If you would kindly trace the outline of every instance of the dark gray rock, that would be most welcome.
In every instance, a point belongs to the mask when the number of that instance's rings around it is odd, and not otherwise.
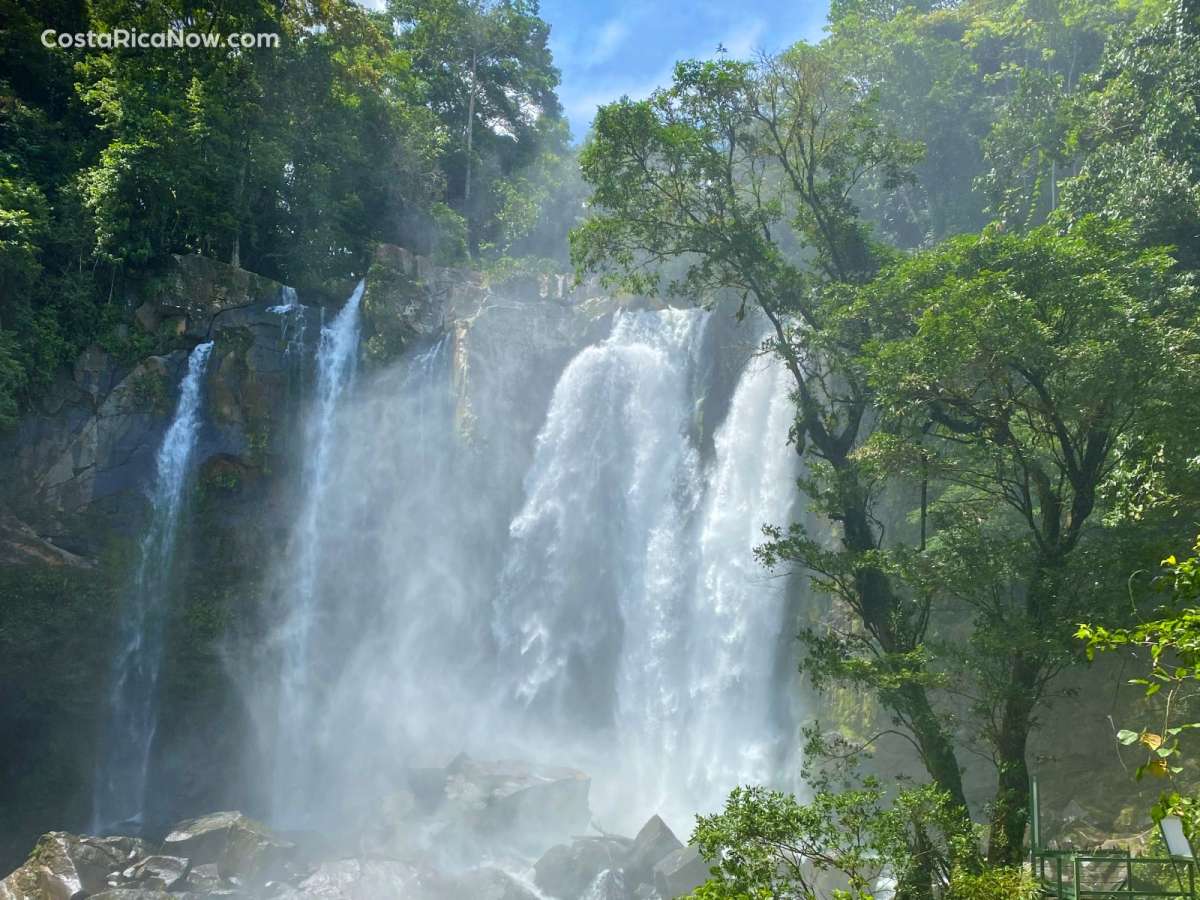
[[[170,853],[192,860],[195,864],[216,863],[220,877],[227,879],[236,878],[245,883],[258,885],[293,874],[290,867],[295,855],[295,845],[277,836],[263,825],[235,811],[225,811],[178,823],[164,839],[164,849]]]
[[[180,885],[189,873],[191,865],[188,859],[174,856],[152,855],[128,867],[122,875],[130,881],[137,883],[138,887],[145,889],[171,890]]]
[[[700,854],[697,848],[689,846],[674,851],[657,863],[654,869],[654,884],[659,895],[665,900],[671,900],[688,894],[705,882],[710,876],[708,864]]]
[[[628,883],[633,886],[643,883],[654,884],[654,866],[673,852],[684,846],[660,817],[655,815],[644,825],[635,838],[633,846],[626,861],[625,868]]]
[[[436,900],[429,890],[432,877],[413,866],[395,860],[374,860],[344,859],[324,863],[300,883],[294,891],[281,893],[277,896],[291,900],[381,900],[392,897],[398,900]]]
[[[224,880],[220,877],[217,865],[213,862],[192,867],[186,878],[186,889],[199,893],[211,892],[226,886]]]
[[[436,888],[433,896],[434,900],[538,900],[537,895],[508,874],[495,868],[479,868],[454,877]]]
[[[40,839],[26,863],[0,882],[0,900],[76,900],[107,889],[110,873],[118,871],[147,850],[145,842],[130,838],[101,838],[81,837],[64,832],[50,832]]]
[[[580,896],[580,900],[631,900],[632,896],[626,884],[624,873],[618,869],[607,869],[600,872]]]
[[[590,780],[586,774],[574,769],[542,766],[511,760],[481,762],[460,754],[448,767],[445,790],[448,802],[485,834],[531,838],[537,835],[563,835],[586,828],[590,818],[588,799]]]
[[[620,871],[633,843],[626,839],[611,837],[582,837],[576,839],[570,844],[560,844],[549,849],[535,864],[535,883],[544,892],[565,900],[573,900],[583,896],[601,873],[607,871]]]

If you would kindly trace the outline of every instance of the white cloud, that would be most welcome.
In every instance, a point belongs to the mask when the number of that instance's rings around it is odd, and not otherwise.
[[[605,23],[601,28],[584,60],[586,65],[593,66],[603,63],[610,59],[622,45],[629,34],[629,25],[620,18],[614,18]]]

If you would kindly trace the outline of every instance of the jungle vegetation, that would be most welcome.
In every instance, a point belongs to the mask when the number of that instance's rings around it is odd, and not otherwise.
[[[968,807],[961,774],[968,751],[994,762],[996,778],[981,843],[949,840],[924,812],[901,824],[877,817],[861,842],[871,860],[894,859],[902,896],[1019,896],[1023,888],[1000,886],[1023,858],[1028,810],[1029,742],[1067,669],[1087,661],[1078,624],[1097,623],[1093,643],[1162,644],[1165,626],[1131,632],[1102,630],[1142,614],[1146,598],[1130,600],[1130,574],[1153,570],[1165,552],[1187,549],[1196,530],[1197,249],[1200,245],[1200,48],[1196,8],[1180,3],[966,2],[953,3],[834,2],[826,39],[756,60],[680,61],[671,83],[644,100],[624,99],[601,108],[580,160],[594,206],[571,240],[576,266],[640,293],[733,296],[771,323],[764,351],[778,355],[791,374],[796,411],[790,442],[808,465],[801,488],[836,529],[836,548],[796,523],[767,523],[759,557],[769,567],[806,572],[848,612],[841,625],[807,631],[805,667],[818,687],[852,686],[876,696],[896,733],[911,742],[940,798],[961,812]],[[868,796],[819,793],[811,807],[771,794],[740,793],[698,832],[719,864],[708,897],[809,896],[812,889],[780,850],[824,843],[820,822],[847,815],[861,826]],[[826,865],[848,876],[849,897],[868,897],[875,883],[846,860]]]
[[[755,59],[680,60],[669,86],[603,106],[581,148],[573,148],[554,92],[559,81],[536,0],[393,0],[376,12],[347,0],[0,1],[0,428],[11,425],[69,360],[90,343],[133,354],[122,285],[178,253],[201,253],[299,287],[335,285],[363,272],[376,243],[401,243],[444,263],[498,264],[515,257],[550,256],[567,265],[566,229],[574,266],[638,294],[677,294],[702,303],[731,297],[771,323],[765,347],[788,367],[796,412],[790,443],[807,464],[801,488],[837,535],[833,545],[792,522],[764,522],[763,565],[808,574],[849,616],[801,635],[813,684],[869,691],[923,764],[929,783],[895,795],[874,782],[821,775],[811,804],[748,785],[697,827],[696,840],[719,864],[700,897],[810,897],[803,855],[845,875],[850,898],[869,897],[880,866],[899,877],[901,897],[1019,897],[1031,890],[1018,871],[1028,812],[1028,746],[1066,672],[1098,649],[1132,645],[1148,652],[1147,691],[1185,690],[1196,675],[1195,601],[1200,353],[1200,14],[1189,0],[833,0],[826,38]],[[278,33],[279,48],[176,54],[43,47],[42,30],[97,31],[118,24],[150,31],[181,25],[219,32]],[[1121,732],[1147,749],[1146,775],[1178,778],[1188,721]],[[995,791],[970,825],[962,776],[966,753],[982,753],[996,766]],[[1129,588],[1132,573],[1160,571],[1168,593]],[[1192,804],[1182,781],[1167,791],[1163,809]]]

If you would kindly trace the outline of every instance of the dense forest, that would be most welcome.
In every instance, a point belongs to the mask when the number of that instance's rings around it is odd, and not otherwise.
[[[953,807],[965,804],[946,696],[965,697],[979,747],[998,767],[986,851],[988,863],[1015,865],[1022,860],[1029,798],[1028,737],[1056,692],[1056,677],[1082,657],[1074,635],[1079,622],[1126,617],[1146,600],[1147,586],[1130,575],[1154,570],[1165,551],[1186,550],[1195,517],[1196,268],[1200,78],[1196,12],[1185,6],[953,3],[940,7],[834,3],[827,40],[760,60],[679,63],[673,84],[641,102],[624,101],[602,108],[581,160],[597,212],[572,235],[576,260],[637,290],[732,291],[764,312],[774,328],[765,348],[781,356],[793,377],[797,415],[790,440],[811,462],[802,490],[840,530],[837,548],[799,527],[769,527],[759,555],[768,566],[800,566],[851,610],[843,628],[806,633],[808,670],[818,683],[848,682],[873,692],[915,744],[932,782]],[[919,487],[917,544],[890,542],[879,511],[887,489],[902,479]],[[755,833],[743,804],[712,822],[714,848],[739,856]],[[930,624],[951,607],[971,621],[965,642],[951,641]],[[726,881],[751,892],[766,870],[729,865]],[[768,802],[758,811],[767,830],[790,820]]]
[[[1054,705],[1073,701],[1063,683],[1100,653],[1132,650],[1147,694],[1144,721],[1117,722],[1113,740],[1147,753],[1137,775],[1164,782],[1155,817],[1176,813],[1200,837],[1189,702],[1200,667],[1199,563],[1193,549],[1200,512],[1200,13],[1191,0],[833,0],[824,39],[756,57],[678,61],[670,85],[599,107],[591,131],[574,144],[555,94],[559,79],[536,0],[392,0],[378,12],[346,0],[0,1],[0,427],[15,427],[64,366],[93,344],[129,362],[172,347],[172,337],[139,332],[123,286],[157,273],[173,253],[207,256],[302,290],[335,292],[365,275],[378,245],[399,244],[440,264],[502,274],[567,270],[645,302],[732,308],[769,326],[759,352],[783,365],[794,410],[787,443],[804,464],[798,488],[822,525],[766,520],[755,558],[764,572],[806,576],[838,613],[800,633],[805,678],[819,692],[854,691],[883,709],[879,735],[839,739],[814,725],[805,752],[809,797],[743,785],[720,813],[698,818],[694,840],[714,868],[695,898],[816,897],[820,873],[840,872],[851,900],[875,897],[880,870],[894,878],[897,900],[1034,897],[1027,859],[1032,735],[1054,727]],[[179,27],[280,35],[278,48],[175,52],[44,47],[41,33]],[[925,771],[921,783],[895,786],[858,766],[880,734],[897,735]],[[983,757],[995,787],[983,805],[969,798],[962,771]]]
[[[55,368],[93,340],[116,346],[126,313],[112,303],[129,274],[150,270],[169,253],[203,253],[296,286],[323,285],[364,272],[369,248],[379,242],[400,243],[447,263],[564,247],[546,239],[542,208],[555,208],[570,146],[554,90],[558,79],[547,45],[549,28],[536,14],[536,4],[396,3],[381,13],[351,3],[27,3],[11,0],[3,7],[3,276],[5,295],[0,332],[0,417],[10,424],[22,403],[47,382]],[[43,46],[42,31],[70,34],[121,28],[149,32],[174,27],[221,34],[278,34],[281,46],[233,53],[222,47],[194,52],[148,54],[135,47],[101,51]]]

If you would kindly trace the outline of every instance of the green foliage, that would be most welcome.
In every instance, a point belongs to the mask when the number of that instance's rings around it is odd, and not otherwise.
[[[1115,735],[1120,745],[1141,748],[1146,756],[1134,773],[1138,779],[1148,775],[1173,781],[1184,772],[1183,741],[1200,726],[1200,721],[1190,721],[1188,701],[1194,693],[1196,681],[1200,681],[1200,607],[1200,538],[1193,546],[1193,556],[1180,560],[1172,555],[1161,561],[1162,573],[1154,582],[1155,589],[1168,595],[1168,601],[1158,608],[1156,617],[1129,627],[1109,627],[1098,624],[1080,624],[1075,636],[1085,642],[1089,660],[1098,652],[1133,651],[1144,659],[1145,674],[1129,682],[1143,687],[1147,700],[1164,691],[1160,723],[1153,728],[1122,729]],[[1163,793],[1153,811],[1156,820],[1169,813],[1183,816],[1190,834],[1200,834],[1200,809],[1194,796],[1183,796],[1174,788]]]
[[[537,232],[536,211],[555,206],[542,187],[571,168],[544,23],[533,2],[457,0],[393,5],[391,12],[373,12],[350,0],[314,4],[194,3],[184,0],[23,3],[0,0],[5,67],[0,76],[0,417],[2,428],[87,344],[98,341],[131,363],[155,347],[135,332],[125,287],[157,268],[167,254],[198,253],[222,259],[285,283],[320,288],[362,273],[376,243],[400,243],[449,265],[465,262],[482,243],[511,252],[522,239]],[[74,32],[128,28],[151,32],[197,21],[212,32],[276,34],[279,46],[235,51],[222,47],[170,51],[44,48],[39,37],[45,28]]]
[[[468,223],[470,247],[503,241],[512,224],[507,191],[494,189],[535,163],[540,152],[558,153],[565,147],[566,135],[555,90],[560,80],[548,47],[549,25],[539,18],[536,0],[389,0],[388,10],[399,31],[399,44],[406,52],[431,110],[436,114],[449,138],[443,145],[440,160],[448,181],[447,199]]]
[[[1091,213],[1129,221],[1146,242],[1175,245],[1183,262],[1191,268],[1200,268],[1196,237],[1200,224],[1200,124],[1194,100],[1200,93],[1200,39],[1194,31],[1181,30],[1171,10],[1154,23],[1120,36],[1109,45],[1099,70],[1087,80],[1089,90],[1081,102],[1072,138],[1083,154],[1078,174],[1063,185],[1064,204],[1073,216]]]
[[[915,898],[913,874],[922,873],[927,891],[930,875],[944,883],[952,867],[962,864],[975,868],[972,833],[958,806],[931,788],[905,790],[888,799],[879,782],[869,777],[860,784],[834,789],[823,781],[807,804],[792,795],[759,787],[736,788],[720,814],[699,817],[691,841],[713,865],[711,879],[690,897],[735,900],[742,898],[790,898],[811,900],[832,891],[831,896],[840,900],[870,900],[884,877],[899,883],[898,896]]]
[[[946,900],[1036,900],[1041,894],[1039,887],[1030,875],[1022,869],[1002,867],[982,870],[979,874],[957,869],[952,875]]]

